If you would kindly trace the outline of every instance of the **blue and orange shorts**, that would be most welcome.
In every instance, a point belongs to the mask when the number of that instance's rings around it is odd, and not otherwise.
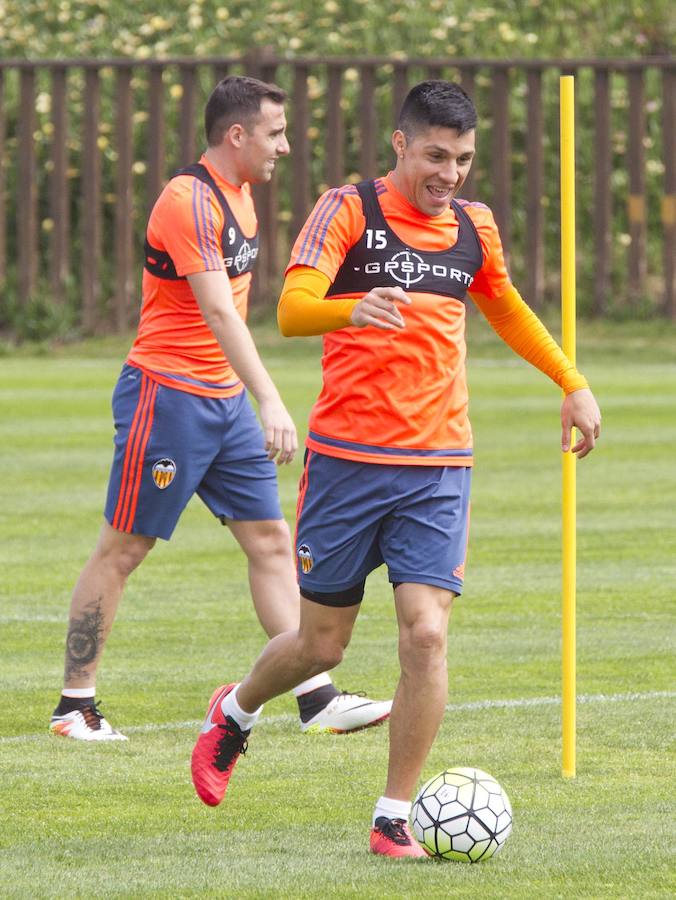
[[[296,540],[297,568],[301,593],[304,597],[329,606],[348,606],[360,602],[366,576],[383,563],[387,564],[390,583],[430,584],[458,594],[462,593],[468,536],[471,466],[443,466],[435,467],[365,463],[331,457],[308,450],[299,492]]]
[[[196,493],[216,517],[225,524],[228,519],[243,521],[281,519],[275,463],[267,458],[262,431],[245,391],[235,396],[222,399],[205,397],[161,385],[136,367],[125,364],[115,389],[112,402],[115,427],[115,448],[104,517],[115,528],[124,532],[169,539],[187,502]]]

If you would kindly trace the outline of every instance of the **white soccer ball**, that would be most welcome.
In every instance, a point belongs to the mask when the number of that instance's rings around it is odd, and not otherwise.
[[[411,814],[413,831],[417,840],[431,855],[446,860],[477,862],[490,858],[501,849],[512,830],[512,811],[510,801],[499,783],[488,774],[478,769],[461,767],[443,771],[424,784],[414,801]]]

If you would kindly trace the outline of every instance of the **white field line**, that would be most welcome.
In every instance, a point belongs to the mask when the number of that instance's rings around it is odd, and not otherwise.
[[[561,697],[550,697],[516,698],[515,699],[474,701],[460,704],[448,704],[445,710],[452,713],[494,709],[513,709],[557,705],[561,703]],[[671,699],[676,697],[676,691],[654,691],[650,692],[635,692],[612,694],[578,695],[577,704],[632,702],[647,701],[659,699]],[[201,725],[202,720],[189,720],[187,721],[122,727],[123,732],[128,735],[162,731],[168,731],[194,729]],[[260,721],[259,728],[274,724],[289,723],[296,723],[298,719],[297,715],[287,714],[264,716]],[[44,732],[0,738],[0,745],[24,742],[48,736],[47,726]]]

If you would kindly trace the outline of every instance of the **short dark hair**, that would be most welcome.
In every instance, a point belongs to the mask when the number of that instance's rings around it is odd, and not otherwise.
[[[475,128],[477,124],[477,113],[473,101],[458,84],[442,80],[428,80],[415,85],[407,95],[402,106],[397,126],[409,139],[419,132],[430,127],[438,126],[454,129],[461,135]]]
[[[277,86],[248,76],[227,76],[219,82],[208,99],[205,109],[205,129],[208,146],[218,146],[222,141],[225,134],[232,125],[238,123],[249,129],[260,112],[261,104],[264,99],[268,99],[275,103],[283,104],[287,93]]]

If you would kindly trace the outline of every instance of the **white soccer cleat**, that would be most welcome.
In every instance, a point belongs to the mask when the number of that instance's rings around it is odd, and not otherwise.
[[[301,722],[301,732],[313,734],[323,733],[342,734],[359,730],[381,724],[390,716],[392,701],[374,701],[360,693],[353,693],[343,692],[331,700],[326,707],[306,722]]]
[[[50,723],[50,733],[83,741],[127,741],[127,737],[114,729],[100,712],[94,704],[78,710],[72,711],[62,716],[52,715]]]

